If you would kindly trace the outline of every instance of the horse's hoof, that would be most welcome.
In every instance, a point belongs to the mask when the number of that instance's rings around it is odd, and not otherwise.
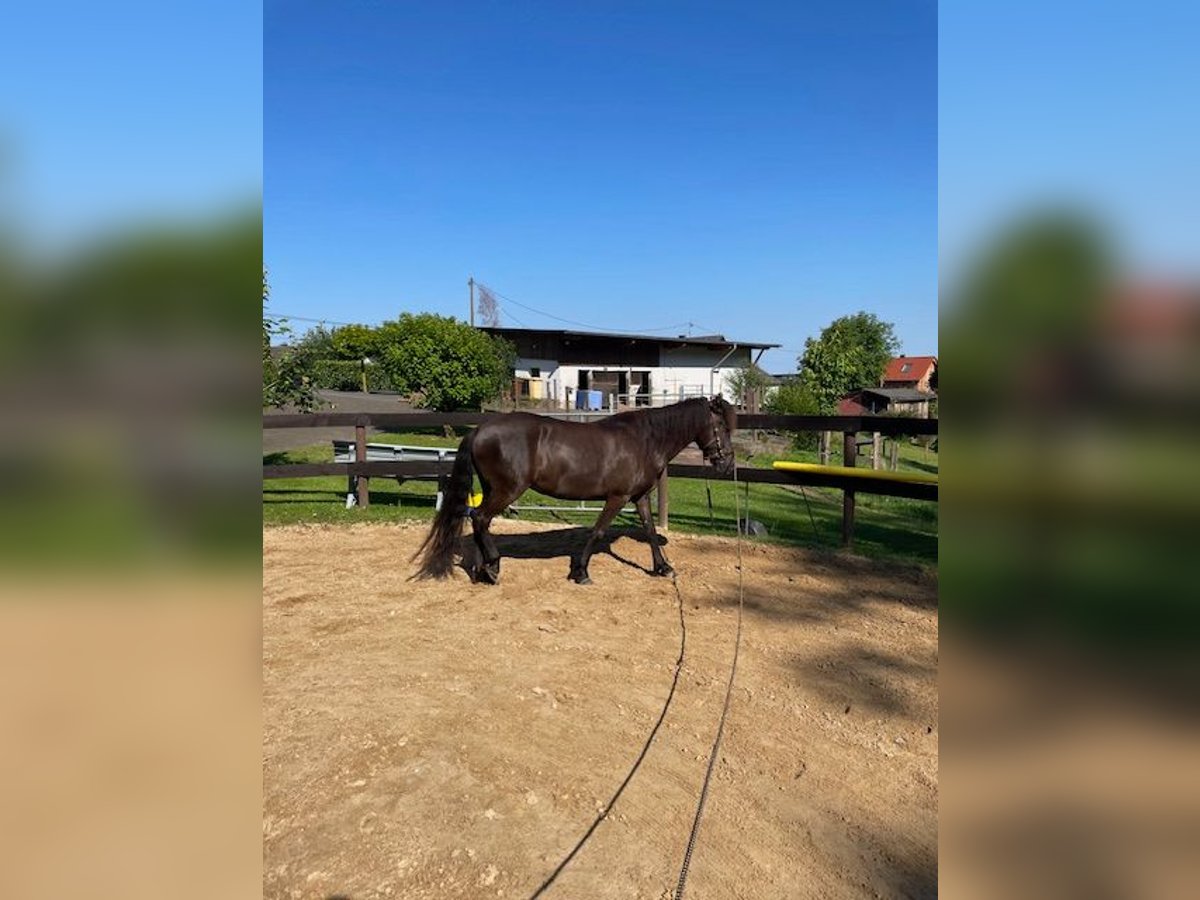
[[[673,568],[669,564],[665,564],[654,568],[652,575],[660,577],[672,577],[675,573]]]
[[[475,582],[480,583],[484,583],[494,585],[498,583],[499,573],[488,568],[481,568],[476,570]]]
[[[581,585],[588,585],[593,583],[587,573],[581,572],[572,572],[568,577],[569,580]]]

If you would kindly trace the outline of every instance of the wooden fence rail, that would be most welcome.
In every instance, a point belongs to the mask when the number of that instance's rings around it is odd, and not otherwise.
[[[938,434],[938,420],[887,416],[807,416],[752,414],[738,414],[738,430],[753,429],[787,431],[877,432],[889,436],[922,436]],[[283,428],[350,427],[361,425],[374,427],[415,429],[476,426],[501,413],[480,412],[432,413],[324,413],[263,415],[263,428]]]
[[[411,430],[477,426],[498,413],[322,413],[303,415],[264,415],[263,428],[351,427],[355,428],[356,462],[305,463],[263,465],[263,479],[341,475],[357,478],[357,502],[365,507],[369,501],[368,486],[370,477],[444,477],[450,475],[437,463],[366,461],[366,427]],[[828,487],[843,490],[843,546],[852,545],[856,493],[876,494],[937,502],[938,486],[932,483],[840,474],[814,471],[797,472],[739,467],[737,478],[741,482]],[[843,465],[854,468],[857,454],[856,435],[862,431],[893,436],[925,436],[938,434],[938,420],[861,416],[791,416],[739,414],[738,429],[793,431],[841,432],[844,437]],[[731,480],[733,476],[722,476],[709,466],[670,464],[657,489],[659,527],[666,530],[668,515],[666,477]]]

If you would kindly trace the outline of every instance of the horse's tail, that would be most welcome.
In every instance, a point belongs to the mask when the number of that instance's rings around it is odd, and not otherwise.
[[[468,514],[468,500],[472,490],[474,470],[472,448],[476,432],[473,430],[465,436],[458,448],[447,488],[443,495],[442,504],[436,514],[430,531],[412,559],[421,558],[418,569],[413,578],[421,579],[434,578],[445,578],[452,571],[454,551],[461,532],[461,524]]]

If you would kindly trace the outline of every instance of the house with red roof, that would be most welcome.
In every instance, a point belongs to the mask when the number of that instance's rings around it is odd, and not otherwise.
[[[887,388],[904,388],[914,390],[924,394],[934,393],[929,381],[934,372],[937,361],[936,356],[909,356],[901,355],[890,360],[885,368],[880,387]]]
[[[926,418],[930,416],[931,402],[936,399],[936,389],[930,384],[936,369],[937,358],[933,356],[907,356],[901,355],[888,361],[879,387],[864,387],[848,394],[839,401],[836,412],[840,415],[875,415],[890,414]]]

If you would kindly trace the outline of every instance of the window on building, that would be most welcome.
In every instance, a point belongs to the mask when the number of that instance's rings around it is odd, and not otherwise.
[[[541,372],[540,367],[530,367],[530,378],[538,378],[541,376]]]

